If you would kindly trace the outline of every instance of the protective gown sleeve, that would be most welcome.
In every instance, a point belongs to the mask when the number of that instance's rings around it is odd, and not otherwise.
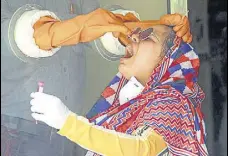
[[[156,156],[167,148],[166,144],[162,137],[156,133],[151,129],[147,129],[143,135],[136,135],[136,136],[120,133],[113,130],[109,130],[99,126],[93,124],[88,122],[88,120],[83,117],[77,115],[72,113],[67,119],[62,129],[58,133],[63,136],[67,137],[70,140],[78,144],[86,149],[105,156]]]

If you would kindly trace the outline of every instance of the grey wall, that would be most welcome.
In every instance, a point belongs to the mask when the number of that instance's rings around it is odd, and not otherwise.
[[[115,4],[121,5],[123,7],[127,9],[132,9],[139,13],[142,20],[157,19],[159,19],[161,15],[163,15],[167,13],[167,0],[100,0],[101,7],[102,6],[106,6],[112,4],[112,5]]]

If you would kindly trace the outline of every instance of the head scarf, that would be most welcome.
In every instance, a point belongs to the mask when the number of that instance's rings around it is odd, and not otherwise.
[[[197,83],[198,72],[200,64],[199,59],[193,48],[188,44],[183,42],[177,35],[174,40],[168,44],[169,48],[161,63],[154,70],[142,93],[135,98],[124,104],[120,105],[118,97],[121,89],[128,81],[119,73],[112,80],[102,93],[100,99],[95,104],[86,116],[90,121],[105,128],[114,130],[128,134],[131,134],[140,126],[146,125],[150,127],[163,137],[168,147],[170,155],[193,156],[203,155],[208,155],[205,143],[205,129],[202,112],[201,111],[201,104],[205,96],[204,93]]]

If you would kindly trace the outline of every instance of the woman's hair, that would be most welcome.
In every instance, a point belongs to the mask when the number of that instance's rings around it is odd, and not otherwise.
[[[162,53],[161,54],[163,58],[171,47],[176,36],[176,34],[172,28],[173,27],[170,27],[171,29],[169,33],[165,39],[162,45]]]

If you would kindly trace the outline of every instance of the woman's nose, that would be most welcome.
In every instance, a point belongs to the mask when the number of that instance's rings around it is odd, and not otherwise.
[[[139,41],[139,34],[133,34],[131,37],[132,41],[138,43],[139,43],[140,39]]]

